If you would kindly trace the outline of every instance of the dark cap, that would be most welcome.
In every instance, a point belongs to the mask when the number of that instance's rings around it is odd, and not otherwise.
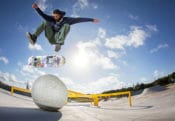
[[[58,9],[55,9],[53,12],[53,14],[61,14],[63,16],[67,13]]]

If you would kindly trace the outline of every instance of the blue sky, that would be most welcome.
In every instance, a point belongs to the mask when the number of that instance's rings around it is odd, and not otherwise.
[[[174,54],[175,48],[175,30],[174,32],[175,24],[175,1],[171,0],[166,1],[164,0],[112,0],[109,1],[105,0],[32,0],[29,1],[17,0],[12,1],[8,0],[1,0],[0,8],[1,8],[0,36],[1,40],[0,49],[0,76],[3,81],[10,84],[18,84],[19,87],[21,81],[22,82],[21,86],[24,86],[25,82],[31,83],[39,76],[47,73],[57,75],[67,86],[70,89],[87,93],[98,93],[107,90],[120,88],[130,86],[137,83],[146,83],[165,75],[172,73],[175,69],[175,58]],[[34,32],[35,28],[40,25],[43,20],[35,11],[31,6],[35,1],[46,14],[51,14],[53,9],[59,8],[60,9],[66,11],[66,16],[77,17],[99,18],[100,23],[96,24],[90,22],[73,25],[64,45],[59,53],[61,55],[65,56],[66,60],[66,64],[59,68],[50,68],[38,69],[27,66],[27,61],[30,56],[35,55],[48,55],[55,54],[53,46],[49,44],[46,38],[41,34],[35,46],[31,46],[26,38],[25,34],[27,31]],[[12,79],[15,83],[11,81]]]

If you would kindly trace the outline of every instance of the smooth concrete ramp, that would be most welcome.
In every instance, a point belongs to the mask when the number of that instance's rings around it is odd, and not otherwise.
[[[0,120],[5,121],[175,121],[175,108],[174,104],[175,96],[175,86],[174,84],[171,88],[152,94],[151,94],[144,96],[134,96],[133,99],[133,107],[129,107],[128,104],[128,100],[127,98],[117,99],[113,99],[106,101],[101,101],[99,104],[99,108],[95,107],[89,103],[67,103],[69,104],[65,106],[58,112],[51,112],[43,111],[37,108],[37,106],[33,103],[31,99],[23,96],[16,95],[12,96],[7,92],[0,89]]]
[[[154,86],[149,88],[144,89],[144,90],[141,95],[142,96],[149,94],[152,94],[158,92],[165,91],[166,89],[166,87],[164,86],[156,85],[158,86]]]

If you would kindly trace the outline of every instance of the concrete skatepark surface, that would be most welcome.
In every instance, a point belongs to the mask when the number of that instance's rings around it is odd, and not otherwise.
[[[132,97],[133,101],[133,106],[129,107],[127,98],[123,98],[119,99],[113,98],[107,101],[102,101],[99,103],[99,107],[95,107],[89,103],[69,103],[57,112],[49,112],[40,110],[33,102],[31,98],[19,95],[16,94],[12,95],[7,91],[0,89],[0,121],[175,121],[175,107],[174,103],[175,97],[175,85],[170,85],[167,89],[163,89],[158,87],[148,89],[142,94]]]

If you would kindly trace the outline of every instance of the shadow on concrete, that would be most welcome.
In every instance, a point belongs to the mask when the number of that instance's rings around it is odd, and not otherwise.
[[[29,108],[24,108],[8,107],[0,107],[0,120],[5,121],[58,121],[62,116],[61,112],[57,111],[59,112],[52,112],[44,111],[39,109]]]
[[[89,107],[93,104],[69,104],[65,106],[70,107],[74,106],[75,108],[75,106],[78,107],[82,106],[83,107]]]
[[[89,107],[92,108],[100,109],[109,110],[120,110],[120,111],[124,110],[122,111],[127,110],[143,110],[153,108],[153,106],[148,106],[136,105],[138,106],[126,107],[116,107],[118,106],[114,107],[108,107],[104,106],[106,107],[102,106],[94,107]]]
[[[131,110],[140,110],[153,108],[155,106],[150,105],[146,106],[138,105],[134,105],[136,106],[132,106]]]

